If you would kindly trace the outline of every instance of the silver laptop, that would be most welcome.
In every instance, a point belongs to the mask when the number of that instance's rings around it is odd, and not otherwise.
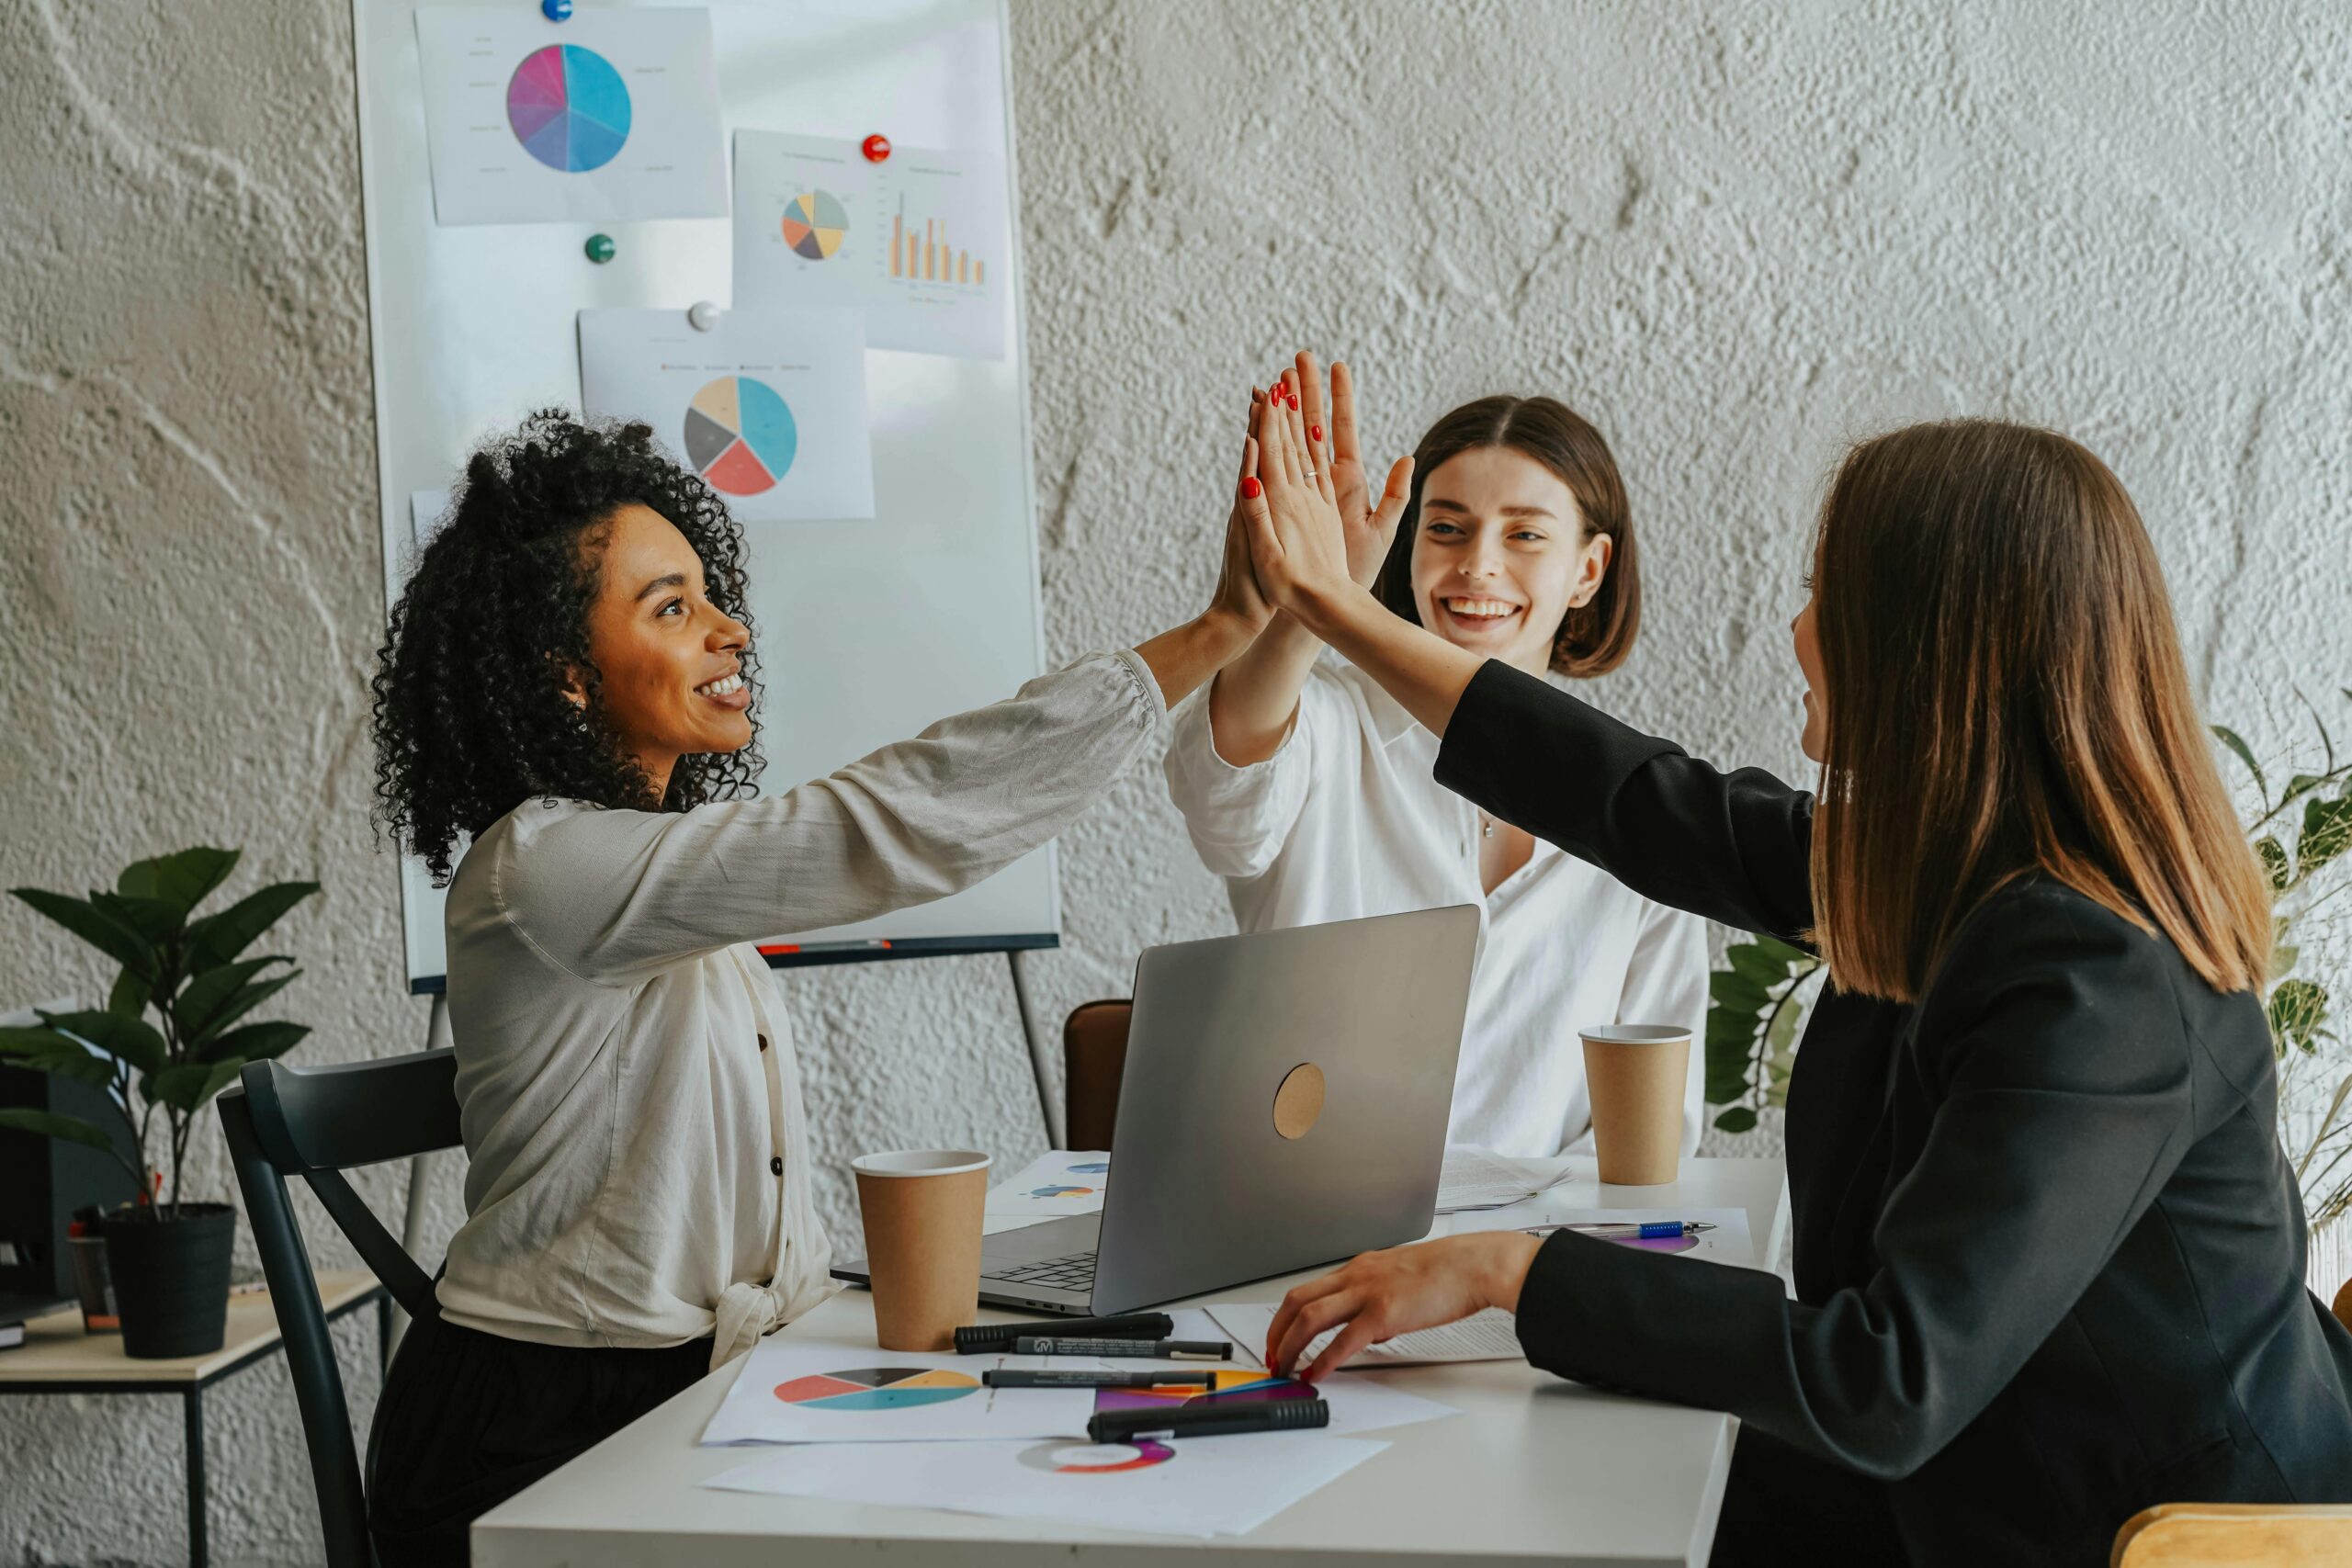
[[[1055,1220],[989,1236],[982,1258],[981,1301],[992,1305],[1052,1314],[1114,1314],[1420,1238],[1431,1224],[1479,924],[1476,907],[1464,906],[1155,947],[1141,955],[1114,1130],[1114,1160],[1102,1213]],[[834,1268],[834,1277],[866,1284],[863,1260]]]

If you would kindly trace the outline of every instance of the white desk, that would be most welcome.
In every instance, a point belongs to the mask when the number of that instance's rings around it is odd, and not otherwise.
[[[1510,1561],[1611,1565],[1705,1564],[1737,1423],[1724,1416],[1595,1392],[1510,1361],[1391,1370],[1374,1374],[1459,1408],[1459,1416],[1371,1434],[1391,1447],[1246,1537],[1203,1541],[1062,1524],[703,1490],[696,1483],[745,1462],[742,1450],[696,1448],[695,1440],[738,1371],[724,1367],[476,1522],[471,1539],[476,1568],[601,1568],[687,1561],[715,1568],[827,1568],[887,1561],[896,1568],[1011,1568],[1017,1564],[1159,1565],[1216,1551],[1221,1567],[1292,1565],[1303,1555],[1329,1562],[1447,1564]],[[1679,1184],[1654,1188],[1600,1187],[1588,1161],[1569,1161],[1579,1172],[1569,1184],[1513,1209],[1440,1218],[1438,1233],[1537,1223],[1554,1209],[1604,1207],[1745,1207],[1765,1267],[1779,1255],[1787,1218],[1781,1165],[1776,1160],[1690,1160]],[[849,1290],[784,1331],[872,1334],[870,1297]],[[1213,1292],[1207,1300],[1277,1300],[1295,1279]]]

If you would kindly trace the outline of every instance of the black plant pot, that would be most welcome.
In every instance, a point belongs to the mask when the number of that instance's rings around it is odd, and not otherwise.
[[[226,1204],[185,1203],[178,1206],[178,1218],[166,1221],[153,1206],[116,1212],[100,1220],[119,1316],[125,1354],[133,1359],[163,1359],[208,1354],[223,1346],[235,1212]]]

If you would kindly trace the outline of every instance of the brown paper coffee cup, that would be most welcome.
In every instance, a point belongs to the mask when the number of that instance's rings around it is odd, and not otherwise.
[[[1581,1030],[1600,1181],[1614,1185],[1658,1185],[1677,1179],[1691,1032],[1684,1027],[1615,1023]]]
[[[976,1321],[989,1155],[970,1151],[929,1150],[875,1153],[851,1161],[858,1190],[879,1348],[897,1350],[945,1351],[953,1349],[953,1329]]]

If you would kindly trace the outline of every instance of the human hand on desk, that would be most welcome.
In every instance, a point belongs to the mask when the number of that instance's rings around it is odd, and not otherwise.
[[[1397,1336],[1453,1322],[1492,1306],[1516,1313],[1521,1286],[1541,1243],[1521,1231],[1471,1233],[1362,1255],[1331,1273],[1294,1289],[1286,1295],[1269,1330],[1265,1359],[1269,1371],[1284,1375],[1315,1337],[1336,1326],[1340,1331],[1313,1363],[1295,1375],[1311,1383],[1344,1365],[1359,1349]]]

